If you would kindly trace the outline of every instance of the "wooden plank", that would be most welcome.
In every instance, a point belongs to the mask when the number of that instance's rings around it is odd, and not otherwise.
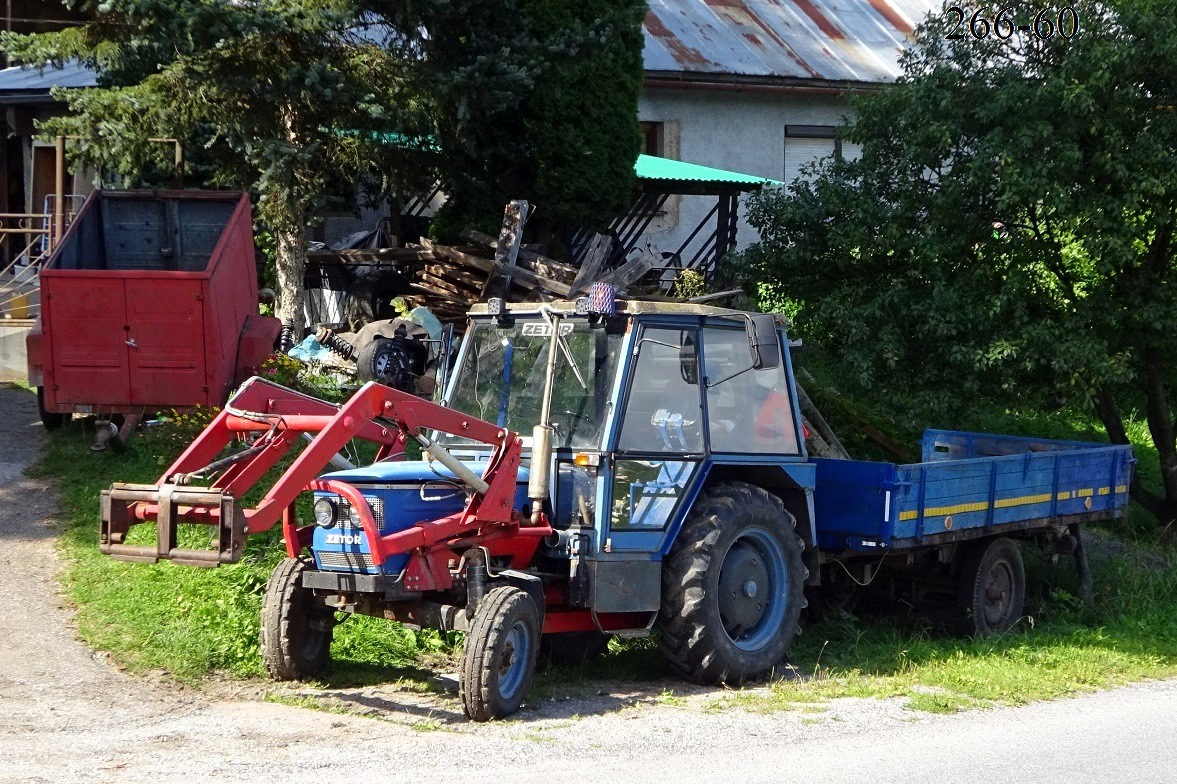
[[[589,287],[600,275],[603,268],[609,257],[612,246],[612,238],[607,235],[598,233],[594,235],[590,242],[580,267],[571,285],[571,292],[575,294],[587,291]]]
[[[480,292],[427,274],[421,274],[417,280],[436,289],[447,292],[457,298],[469,301],[477,301]]]
[[[438,264],[428,264],[423,267],[422,271],[434,276],[463,283],[480,290],[485,280],[485,275],[463,268]]]
[[[399,248],[330,250],[307,251],[307,260],[321,263],[358,264],[390,264],[424,262],[433,260],[432,254],[424,247],[405,247]]]
[[[578,271],[577,267],[563,263],[526,249],[520,249],[517,265],[543,276],[566,283],[574,279]],[[489,235],[472,229],[468,229],[460,233],[461,237],[475,244],[493,250],[497,247],[497,241]]]
[[[513,200],[506,205],[498,239],[495,248],[495,268],[488,276],[481,293],[483,299],[499,296],[505,296],[510,287],[515,265],[519,255],[524,225],[530,212],[530,204],[525,200]]]
[[[464,308],[468,305],[465,300],[458,298],[447,292],[437,289],[426,283],[421,283],[415,282],[410,284],[410,287],[427,294],[433,299],[437,300],[439,305]]]
[[[545,290],[562,297],[566,297],[571,292],[568,284],[542,277],[524,268],[516,266],[512,271],[516,284],[524,284]],[[450,246],[432,245],[434,253],[448,260],[480,268],[484,265],[488,265],[492,268],[496,268],[497,262],[472,256]]]
[[[619,293],[624,291],[650,271],[661,265],[660,255],[651,250],[629,261],[617,268],[603,278],[602,282],[608,283],[616,287]]]

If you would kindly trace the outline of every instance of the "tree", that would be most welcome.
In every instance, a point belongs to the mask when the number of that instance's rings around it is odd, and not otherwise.
[[[975,3],[990,34],[975,39],[966,22],[963,39],[948,39],[954,16],[934,15],[918,28],[897,85],[860,100],[846,136],[864,145],[860,160],[827,161],[813,181],[761,199],[749,213],[763,240],[746,257],[769,287],[802,301],[796,328],[838,354],[860,384],[941,407],[968,406],[982,398],[1010,404],[1079,404],[1092,406],[1115,443],[1128,443],[1123,411],[1142,400],[1161,465],[1163,496],[1152,495],[1134,483],[1133,496],[1165,522],[1177,519],[1177,435],[1172,398],[1177,377],[1177,242],[1177,16],[1164,0],[1076,1],[1077,25],[1046,3],[1017,8],[1016,25],[1030,25],[1030,33],[1006,26],[1012,10],[998,20],[1003,3]]]
[[[93,11],[94,21],[84,26],[40,35],[3,35],[3,49],[21,62],[41,64],[75,58],[99,69],[99,88],[58,92],[73,113],[41,124],[43,133],[77,136],[76,157],[107,173],[121,175],[132,184],[149,183],[160,173],[160,147],[150,139],[170,136],[184,141],[191,166],[202,168],[208,184],[245,188],[258,194],[258,215],[275,232],[279,297],[277,314],[283,322],[302,327],[306,238],[319,208],[330,192],[354,193],[354,184],[373,171],[410,177],[422,170],[421,152],[413,147],[382,144],[380,135],[394,129],[412,138],[428,133],[427,116],[415,94],[403,52],[376,44],[362,19],[363,5],[359,0],[174,0],[66,0]]]
[[[634,181],[633,166],[640,147],[636,108],[643,75],[641,22],[646,11],[645,0],[587,0],[575,4],[560,0],[461,0],[436,5],[430,13],[429,37],[421,42],[424,75],[433,103],[440,160],[439,177],[450,198],[434,232],[443,237],[471,224],[498,225],[506,201],[520,197],[539,207],[532,225],[543,225],[542,235],[559,226],[603,226],[627,208]]]
[[[176,0],[62,0],[93,12],[93,23],[45,35],[0,35],[0,48],[23,62],[41,64],[77,58],[100,70],[99,88],[59,92],[73,114],[42,124],[43,133],[79,136],[75,157],[133,184],[151,184],[166,176],[165,150],[149,139],[174,137],[185,141],[188,168],[208,183],[249,189],[258,195],[259,216],[277,237],[278,316],[286,323],[302,325],[306,238],[329,195],[351,196],[358,182],[387,196],[423,192],[438,180],[451,198],[441,222],[460,230],[469,222],[498,223],[506,200],[523,197],[540,206],[542,221],[600,225],[627,206],[638,145],[636,106],[641,77],[641,19],[645,4],[639,0],[595,0],[571,6],[556,0]]]

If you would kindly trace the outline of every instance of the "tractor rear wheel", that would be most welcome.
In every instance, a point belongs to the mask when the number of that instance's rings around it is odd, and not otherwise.
[[[734,482],[709,488],[696,502],[663,565],[662,607],[658,621],[661,631],[661,646],[672,669],[687,679],[702,683],[740,684],[769,674],[785,656],[798,629],[799,615],[805,604],[803,585],[808,573],[801,559],[803,544],[795,529],[796,523],[779,498],[761,488],[745,483]]]
[[[1012,628],[1021,616],[1024,605],[1026,581],[1021,551],[1014,541],[1001,537],[979,542],[965,553],[961,570],[958,596],[966,631],[982,637],[1003,633]]]
[[[519,709],[528,691],[535,669],[540,640],[539,613],[532,598],[524,591],[512,586],[499,586],[490,590],[479,603],[465,641],[459,677],[460,698],[467,716],[475,721],[487,721],[511,715]]]
[[[334,614],[327,606],[316,603],[312,591],[302,586],[302,574],[314,567],[309,558],[285,558],[274,570],[266,587],[261,617],[260,650],[265,669],[275,680],[296,680],[313,676],[323,671],[330,660],[330,649],[335,621]]]

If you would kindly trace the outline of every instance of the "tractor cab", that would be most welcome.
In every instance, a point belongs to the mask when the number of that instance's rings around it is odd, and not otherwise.
[[[801,475],[808,475],[797,407],[793,400],[790,367],[778,316],[752,314],[695,304],[625,301],[611,314],[586,313],[574,303],[475,306],[442,402],[447,407],[523,434],[524,464],[548,486],[532,494],[557,535],[545,552],[557,569],[569,570],[571,603],[605,612],[655,613],[658,608],[660,564],[693,500],[715,468],[728,471],[750,462],[776,467],[789,462]],[[439,441],[464,461],[488,460],[492,449],[458,436],[439,434]]]

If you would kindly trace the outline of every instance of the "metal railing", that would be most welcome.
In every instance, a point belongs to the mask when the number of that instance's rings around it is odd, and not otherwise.
[[[67,195],[61,221],[56,220],[56,196],[46,196],[43,213],[0,213],[0,278],[0,318],[34,318],[40,314],[39,283],[39,271],[43,263],[47,260],[61,233],[68,227],[83,199],[81,196]]]

